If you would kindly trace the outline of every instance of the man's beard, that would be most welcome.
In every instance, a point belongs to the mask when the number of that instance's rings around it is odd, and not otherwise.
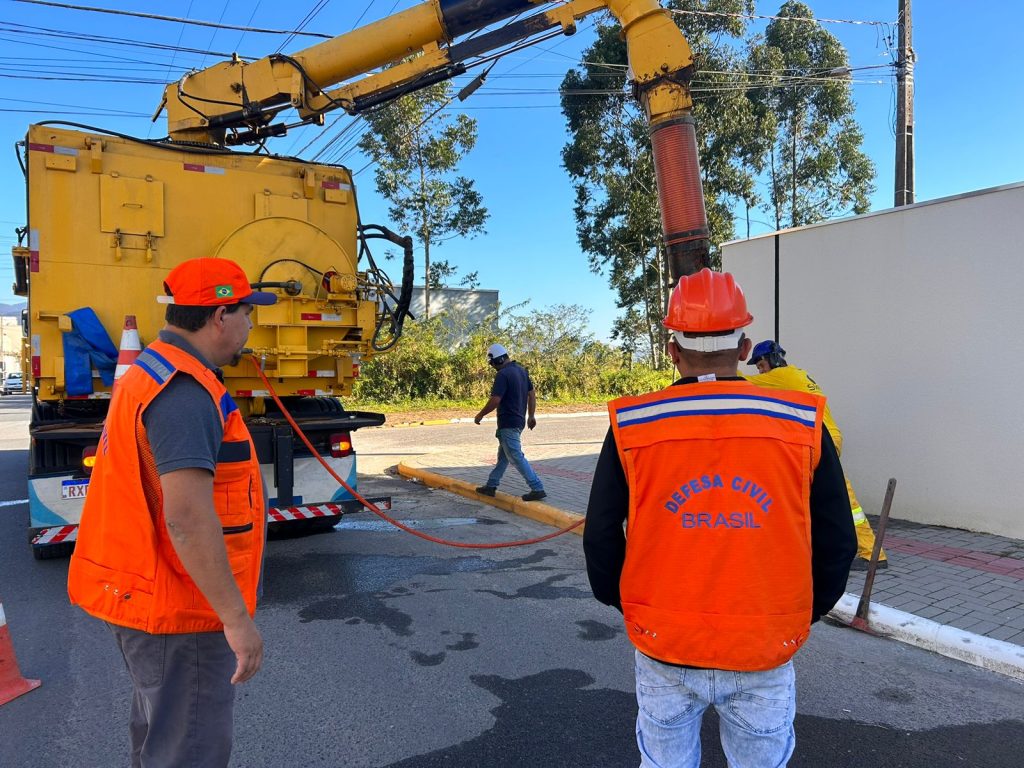
[[[240,350],[233,355],[227,366],[235,366],[239,364],[242,358],[242,351]]]

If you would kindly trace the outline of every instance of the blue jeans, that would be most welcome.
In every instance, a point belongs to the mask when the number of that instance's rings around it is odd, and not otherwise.
[[[523,454],[521,443],[521,429],[513,428],[500,428],[495,432],[499,443],[496,465],[489,475],[486,486],[497,488],[510,462],[520,472],[532,491],[543,491],[543,485]]]
[[[720,715],[720,738],[730,768],[785,768],[795,749],[795,674],[792,661],[764,672],[740,672],[676,667],[658,662],[636,651],[636,691],[639,709],[636,730],[636,737],[642,760],[640,768],[699,768],[701,760],[700,730],[703,713],[712,704]]]

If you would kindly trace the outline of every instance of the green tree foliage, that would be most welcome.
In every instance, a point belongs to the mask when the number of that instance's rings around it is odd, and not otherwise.
[[[850,85],[837,76],[846,71],[849,59],[841,43],[819,24],[783,18],[768,23],[763,41],[751,46],[749,70],[774,74],[772,85],[750,93],[762,122],[779,126],[777,136],[770,151],[769,174],[770,195],[763,208],[774,216],[777,227],[805,225],[847,212],[862,213],[869,209],[868,197],[873,190],[874,165],[861,150],[863,135],[854,119]],[[792,0],[780,6],[778,17],[814,18],[808,5]]]
[[[660,323],[667,300],[669,278],[661,243],[662,235],[655,177],[647,126],[642,111],[626,90],[627,51],[618,26],[614,24],[598,25],[597,42],[583,53],[582,65],[568,73],[562,83],[562,108],[572,138],[563,151],[563,163],[573,179],[576,193],[575,211],[578,238],[594,273],[606,273],[624,311],[613,326],[613,336],[628,350],[662,368],[668,364],[663,352],[665,336]],[[731,238],[734,226],[732,208],[737,201],[756,202],[755,183],[770,134],[763,121],[758,121],[744,86],[733,73],[744,69],[739,48],[745,23],[735,15],[752,12],[752,0],[668,0],[665,7],[679,12],[675,17],[694,51],[697,73],[694,108],[705,197],[712,244]],[[695,14],[687,11],[708,11],[723,15]]]
[[[673,12],[695,55],[696,75],[691,83],[706,207],[713,246],[734,236],[734,211],[762,206],[775,214],[777,225],[803,224],[851,211],[866,211],[875,169],[861,150],[862,133],[854,121],[849,85],[833,75],[848,62],[840,43],[814,22],[772,20],[762,38],[746,38],[746,23],[739,15],[753,12],[752,0],[668,0],[664,5]],[[626,49],[618,25],[599,25],[597,39],[563,81],[562,109],[572,138],[563,150],[563,164],[574,180],[577,236],[594,272],[606,274],[622,312],[613,325],[613,335],[626,352],[666,368],[661,320],[667,297],[668,275],[661,246],[661,228],[654,172],[646,123],[635,101],[626,94]],[[785,2],[777,15],[813,18],[809,8],[798,2]]]
[[[449,286],[451,280],[457,277],[458,270],[446,260],[432,262],[429,267],[430,271],[427,283],[429,289],[436,290]],[[479,274],[477,270],[465,274],[459,281],[459,286],[472,289],[479,287]]]
[[[430,317],[430,290],[440,286],[446,276],[431,269],[431,248],[453,237],[472,237],[483,232],[488,213],[472,180],[457,174],[460,161],[476,145],[477,125],[475,120],[463,114],[452,116],[440,111],[451,99],[451,83],[438,83],[401,97],[365,115],[370,127],[358,145],[376,164],[375,179],[378,192],[390,203],[389,214],[398,227],[412,232],[423,248],[426,316]]]
[[[363,366],[353,399],[383,403],[402,403],[429,400],[483,400],[489,395],[495,371],[487,364],[486,348],[497,340],[512,350],[512,357],[529,370],[540,400],[592,400],[656,390],[670,383],[669,375],[632,362],[618,349],[597,341],[586,331],[590,312],[575,304],[521,313],[516,307],[480,324],[456,312],[438,313],[430,319],[407,326],[401,343],[388,353],[375,357]]]

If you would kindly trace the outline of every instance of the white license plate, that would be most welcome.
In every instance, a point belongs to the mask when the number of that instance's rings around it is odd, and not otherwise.
[[[61,491],[62,499],[70,499],[85,498],[89,483],[88,479],[80,480],[63,480],[61,486]]]

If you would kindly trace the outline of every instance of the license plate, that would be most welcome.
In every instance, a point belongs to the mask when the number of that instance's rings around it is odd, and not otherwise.
[[[62,499],[70,499],[85,498],[89,483],[88,478],[80,480],[63,480],[61,486],[61,491]]]

